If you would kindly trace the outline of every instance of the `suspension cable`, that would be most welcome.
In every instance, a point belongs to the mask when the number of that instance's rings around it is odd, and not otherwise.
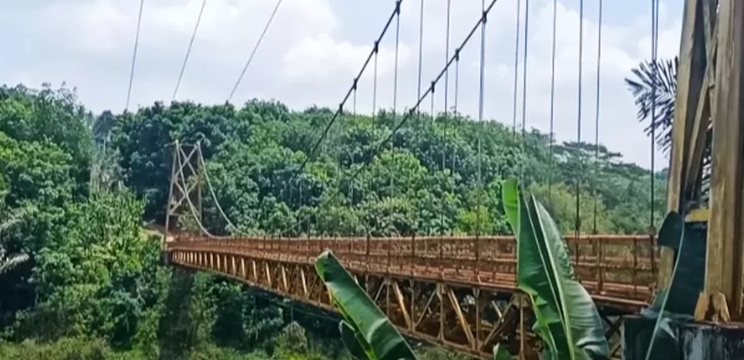
[[[128,87],[127,94],[126,102],[125,111],[128,109],[130,102],[133,83],[136,61],[137,56],[140,33],[142,17],[144,4],[144,0],[141,0],[140,3],[137,23],[133,53]]]
[[[278,0],[266,24],[244,66],[229,96],[227,102],[231,101],[241,82],[245,74],[262,42],[262,41],[266,34],[275,17],[283,0]]]
[[[652,39],[651,43],[653,78],[652,84],[651,107],[651,153],[650,186],[650,205],[649,232],[654,233],[655,223],[655,170],[656,124],[656,102],[658,70],[657,58],[658,52],[658,33],[659,11],[659,0],[652,0],[652,25],[651,23]]]
[[[394,124],[397,116],[398,79],[399,61],[400,22],[400,13],[396,14],[395,47],[394,83],[393,90],[393,99],[392,124]],[[395,195],[394,172],[391,172],[389,180],[390,186],[390,193],[391,205]],[[396,165],[395,148],[395,140],[390,141],[390,150],[391,162],[394,170]],[[396,230],[392,208],[391,206],[390,220],[390,225]],[[375,59],[375,77],[377,77],[377,56]]]
[[[460,48],[455,49],[455,79],[454,100],[453,109],[455,114],[457,114],[459,109],[458,105],[459,95],[459,78],[460,59],[459,54]]]
[[[447,0],[446,20],[446,24],[445,55],[445,64],[449,59],[450,55],[450,32],[451,10],[451,0]],[[448,106],[449,94],[449,68],[445,72],[445,78],[444,101],[444,114],[446,119],[449,110]],[[446,135],[446,126],[445,128],[445,137]],[[444,157],[443,162],[444,164]]]
[[[486,35],[486,21],[485,0],[482,0],[482,15],[481,38],[480,51],[479,74],[479,88],[478,111],[478,117],[479,125],[483,125],[484,96],[485,86],[485,57]],[[483,192],[482,161],[482,136],[483,130],[477,133],[477,149],[478,153],[477,174],[478,192],[476,208],[476,261],[478,258],[478,249],[479,239],[482,230],[481,217],[481,212]]]
[[[581,133],[582,111],[582,95],[583,49],[584,0],[580,0],[580,10],[579,43],[578,77],[577,130],[577,146],[581,147]],[[578,238],[581,232],[580,214],[581,184],[581,177],[583,174],[579,173],[575,179],[576,187],[575,220],[574,226],[575,236]],[[583,164],[582,157],[580,153],[579,161]]]
[[[594,172],[592,184],[592,195],[594,199],[593,210],[593,226],[592,230],[595,236],[598,232],[597,224],[598,198],[596,186],[598,180],[599,170],[599,129],[600,109],[601,57],[602,38],[603,18],[603,0],[599,0],[598,31],[598,41],[596,77],[595,118],[595,132],[594,141],[595,145],[594,158]]]
[[[421,97],[422,76],[423,58],[423,42],[424,20],[424,0],[420,0],[419,33],[419,37],[418,70],[418,79],[417,94],[417,98]]]
[[[204,176],[212,198],[213,199],[218,210],[223,218],[226,222],[234,231],[238,231],[238,228],[230,220],[224,211],[219,202],[215,193],[214,188],[211,184],[210,178],[207,170],[200,143],[197,143],[197,148],[199,164],[202,169]]]
[[[434,89],[432,89],[432,95],[430,98],[430,107],[431,127],[435,126],[436,122],[435,103]],[[429,197],[429,207],[434,210],[434,203],[433,198]],[[427,226],[427,234],[429,237],[432,233],[432,231],[431,226]],[[432,84],[432,87],[434,87],[434,84]],[[446,119],[442,119],[445,121],[446,123]]]
[[[203,0],[200,10],[198,14],[195,26],[183,61],[177,81],[175,89],[172,97],[172,101],[175,101],[182,79],[192,48],[202,17],[207,0]]]
[[[429,87],[406,113],[402,119],[389,135],[377,144],[370,159],[374,159],[380,152],[387,142],[391,140],[394,134],[404,126],[413,116],[417,114],[419,109],[425,98],[433,93],[433,89],[439,81],[443,80],[446,70],[456,62],[456,58],[459,58],[459,53],[469,42],[475,33],[484,22],[495,4],[497,0],[491,0],[489,5],[475,24],[465,37],[460,46],[456,48],[455,55],[451,57],[443,69],[437,75],[432,82],[432,86]],[[351,175],[354,178],[359,175],[371,162],[367,160]],[[310,219],[306,217],[298,223],[282,232],[282,234],[291,230],[299,224]],[[335,193],[334,197],[338,195]]]
[[[349,182],[349,206],[352,207],[354,206],[354,191],[355,183],[352,177]],[[357,114],[356,110],[357,94],[357,88],[355,82],[353,93],[352,118],[355,119]],[[349,155],[349,169],[351,170],[355,162],[354,156],[352,152],[352,154],[346,154]],[[352,235],[356,235],[356,227],[352,231]]]
[[[349,89],[330,120],[324,129],[322,133],[302,163],[298,173],[302,172],[310,161],[314,159],[317,150],[322,142],[326,137],[331,127],[342,113],[345,105],[351,96],[353,91],[355,96],[358,82],[364,73],[367,67],[379,50],[379,44],[384,38],[394,19],[400,12],[400,8],[403,0],[397,0],[393,11],[388,18],[385,25],[375,41],[373,47],[357,75],[353,80],[353,84]],[[356,107],[356,100],[354,103],[354,107]]]
[[[444,106],[443,129],[444,139],[447,139],[449,118],[448,100],[449,96],[449,68],[445,72],[444,99]],[[447,0],[446,29],[445,52],[445,63],[449,60],[450,46],[450,36],[451,0]],[[446,205],[445,201],[446,197],[442,196],[440,200],[441,204],[440,215],[440,234],[443,239],[445,232],[445,219]],[[441,169],[442,175],[446,175],[446,153],[447,148],[446,144],[442,151],[442,156]],[[432,115],[434,111],[433,96],[432,98]],[[451,171],[452,175],[454,176],[454,171]]]
[[[454,100],[453,109],[453,122],[457,119],[459,115],[458,111],[459,109],[458,105],[459,95],[459,82],[460,54],[461,47],[455,49],[455,53],[454,57],[455,61]],[[454,192],[456,188],[456,177],[454,177],[456,167],[457,163],[457,153],[455,149],[453,149],[451,170],[452,168],[453,182],[452,191]],[[450,226],[450,235],[454,235],[454,227]]]
[[[418,67],[417,90],[417,97],[421,97],[422,81],[423,59],[423,43],[424,21],[424,0],[421,0],[420,3],[419,26],[419,37],[418,60]],[[434,108],[434,100],[432,95],[431,102],[431,109],[430,114],[431,122],[430,126],[434,126],[435,119]],[[430,227],[427,227],[427,235],[431,235],[431,231]],[[429,202],[429,206],[433,207],[432,201],[430,198]],[[420,118],[420,113],[417,113],[417,118],[421,119]]]
[[[227,237],[221,236],[217,236],[208,231],[202,223],[200,218],[195,209],[196,207],[191,200],[189,194],[184,193],[184,197],[188,205],[190,211],[195,221],[201,232],[211,238],[218,239],[228,238]],[[177,167],[181,168],[186,165],[182,164],[181,158],[183,153],[181,148],[177,144]],[[181,180],[184,185],[186,184],[186,179],[182,170],[177,173],[179,173]]]
[[[373,73],[373,84],[372,107],[372,123],[375,124],[377,123],[377,96],[378,74],[378,52],[375,52],[374,60]],[[388,218],[391,223],[393,218],[392,209],[390,209],[390,213]],[[389,199],[392,203],[392,186],[391,186]],[[374,46],[379,47],[379,43]],[[392,183],[392,178],[390,180]]]
[[[550,202],[552,198],[551,195],[552,185],[554,176],[553,173],[555,163],[554,154],[554,124],[555,102],[555,76],[556,54],[557,14],[557,6],[558,0],[553,0],[552,38],[551,63],[550,99],[549,132],[549,152],[550,156],[548,186],[548,199]]]
[[[514,65],[513,98],[513,128],[512,126],[513,137],[516,138],[517,118],[517,109],[518,101],[517,97],[518,91],[518,76],[519,54],[520,26],[521,4],[521,0],[517,0],[516,25],[515,48]]]
[[[527,117],[526,113],[527,97],[528,51],[529,19],[529,0],[525,0],[525,10],[524,33],[523,58],[522,79],[523,86],[522,87],[522,106],[521,143],[521,151],[523,157],[526,153],[526,148],[525,144],[526,140],[526,123]],[[523,163],[520,167],[520,177],[522,182],[525,183],[525,171],[526,163]]]

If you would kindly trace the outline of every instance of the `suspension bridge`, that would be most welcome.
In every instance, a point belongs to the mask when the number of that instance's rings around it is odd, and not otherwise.
[[[253,236],[239,234],[220,206],[205,165],[200,143],[183,144],[176,142],[173,148],[173,164],[163,246],[163,250],[171,264],[192,269],[213,272],[289,299],[333,311],[330,295],[314,271],[314,258],[326,249],[331,249],[394,324],[406,335],[483,359],[490,358],[492,347],[498,343],[507,346],[510,352],[523,358],[534,358],[538,352],[538,339],[530,330],[534,321],[528,301],[517,291],[515,241],[513,237],[484,234],[479,231],[467,236],[436,234],[389,237],[321,235],[311,236],[292,236],[298,232],[289,229],[269,235]],[[676,112],[668,194],[669,209],[686,213],[689,223],[706,223],[740,203],[700,204],[690,208],[690,196],[699,196],[701,183],[705,129],[715,128],[712,96],[701,75],[712,82],[717,37],[737,37],[731,23],[744,19],[743,10],[738,8],[738,20],[723,23],[729,27],[718,32],[718,11],[727,13],[740,5],[732,0],[721,0],[721,4],[711,0],[687,0],[680,59],[680,89],[677,94],[677,104],[689,104]],[[578,223],[573,234],[565,236],[577,277],[594,299],[604,320],[613,357],[620,357],[620,322],[623,315],[633,314],[649,304],[659,284],[668,281],[673,255],[657,247],[654,231],[638,235],[607,235],[583,233]],[[480,33],[480,93],[478,121],[483,119],[485,32],[488,17],[496,1],[483,1],[481,15],[459,45],[450,50],[449,13],[447,20],[447,59],[441,71],[425,89],[420,87],[417,102],[400,112],[394,99],[393,112],[398,123],[376,149],[394,148],[391,138],[411,118],[421,116],[421,107],[429,97],[433,114],[435,90],[449,92],[450,76],[455,76],[455,105],[462,50]],[[402,0],[398,0],[362,67],[332,118],[320,132],[318,138],[300,170],[314,157],[338,118],[348,113],[352,98],[354,113],[359,79],[372,64],[375,84],[373,104],[377,95],[377,66],[380,41],[394,29],[396,56],[394,98],[397,94],[397,53]],[[732,313],[739,314],[742,287],[720,275],[724,272],[741,274],[741,258],[722,256],[720,263],[708,262],[708,277],[718,276],[703,293],[714,297],[722,294]],[[213,235],[201,222],[202,189],[206,190],[233,234],[229,236]],[[731,232],[720,231],[721,223],[715,223],[718,228],[709,230],[708,250],[731,248],[737,242]],[[741,176],[731,170],[714,177],[710,186],[714,195],[741,193],[733,184],[741,183],[722,180],[726,176]],[[652,52],[655,61],[658,35],[658,0],[653,3]],[[712,174],[721,163],[740,169],[739,160],[718,160],[714,157]],[[741,139],[725,138],[719,130],[721,148],[730,148]],[[529,1],[523,0],[526,13],[523,24],[526,38],[529,27]],[[514,133],[519,134],[516,118],[517,77],[515,73]],[[577,181],[576,214],[579,210],[581,192]],[[352,178],[365,170],[366,162],[352,174]],[[479,187],[483,186],[480,162],[478,168]],[[525,136],[525,118],[521,122],[521,135]],[[656,138],[652,125],[651,152]],[[602,27],[602,4],[600,0],[599,23]],[[442,169],[447,165],[446,154],[442,154]],[[735,125],[721,122],[718,126],[728,128]],[[296,223],[313,221],[312,215]],[[183,229],[185,223],[194,224],[188,231]],[[526,54],[522,76],[527,74]],[[577,124],[580,130],[582,119],[580,110]],[[725,88],[718,93],[731,97]],[[650,229],[654,223],[652,206]],[[521,109],[527,107],[524,95]],[[577,65],[582,74],[581,59]],[[423,30],[423,0],[421,18]],[[583,30],[583,0],[581,6]],[[551,138],[553,133],[551,108]]]

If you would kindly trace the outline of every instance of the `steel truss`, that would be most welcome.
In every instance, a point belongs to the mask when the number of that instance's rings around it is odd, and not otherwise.
[[[542,346],[541,340],[530,330],[535,320],[528,299],[513,288],[498,288],[469,284],[444,278],[438,279],[429,279],[392,272],[361,270],[357,267],[351,267],[350,271],[367,293],[403,334],[422,341],[440,345],[457,352],[483,359],[490,359],[493,346],[500,343],[522,359],[537,359]],[[170,260],[174,264],[193,269],[214,272],[260,289],[303,303],[334,311],[330,294],[318,276],[311,261],[301,261],[291,256],[265,257],[258,253],[236,253],[187,247],[170,251]],[[620,315],[636,310],[627,306],[608,304],[600,307],[602,317],[605,322],[613,354],[618,357],[620,348],[619,329]]]

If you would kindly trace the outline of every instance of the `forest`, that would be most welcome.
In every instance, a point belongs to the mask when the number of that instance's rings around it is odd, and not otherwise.
[[[324,141],[313,151],[324,128],[334,117],[334,110],[315,107],[296,111],[277,101],[251,100],[239,107],[230,104],[206,105],[189,102],[157,103],[131,112],[94,114],[80,103],[73,90],[44,85],[38,90],[19,85],[0,89],[0,359],[351,359],[336,335],[338,317],[218,277],[161,266],[159,235],[147,228],[164,221],[175,142],[200,144],[215,197],[204,196],[203,225],[214,234],[361,235],[379,236],[421,234],[510,233],[500,196],[502,180],[515,176],[543,202],[566,234],[579,228],[582,233],[648,233],[664,216],[665,170],[652,174],[607,148],[588,143],[553,143],[550,135],[534,130],[522,134],[495,120],[480,123],[461,113],[413,114],[396,132],[392,132],[405,115],[382,111],[376,114],[338,114]],[[412,343],[423,360],[460,359],[439,348]],[[216,203],[220,204],[230,222],[222,217]]]

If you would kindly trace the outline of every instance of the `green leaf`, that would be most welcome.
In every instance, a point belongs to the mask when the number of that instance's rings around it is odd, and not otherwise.
[[[562,325],[562,321],[555,307],[550,306],[556,302],[551,298],[550,300],[538,294],[551,293],[550,285],[542,268],[542,257],[537,246],[537,242],[532,231],[521,232],[520,229],[525,223],[521,221],[522,218],[529,219],[526,209],[521,203],[516,179],[509,179],[504,182],[502,193],[504,207],[509,221],[517,241],[517,277],[518,287],[528,295],[532,304],[536,319],[533,331],[543,339],[551,354],[568,354],[568,349],[565,343],[565,332]],[[526,229],[532,228],[528,219]],[[562,345],[560,351],[558,345]]]
[[[502,194],[504,210],[508,220],[517,239],[519,238],[519,223],[520,225],[519,216],[520,212],[519,207],[519,197],[518,184],[516,179],[506,179],[502,186]]]
[[[330,251],[324,251],[316,260],[315,265],[316,271],[331,293],[333,300],[344,318],[346,324],[350,329],[342,331],[351,331],[369,360],[415,360],[416,356],[403,337],[382,312],[367,295],[354,279]],[[349,334],[342,334],[345,341],[350,340]],[[357,348],[352,349],[358,352]]]
[[[343,343],[351,355],[355,358],[361,360],[367,360],[367,352],[364,350],[370,348],[369,344],[367,344],[363,337],[359,337],[352,327],[344,321],[340,321],[339,324],[339,329]]]
[[[676,340],[676,335],[670,325],[672,318],[677,318],[681,315],[689,315],[687,314],[670,314],[667,310],[671,298],[670,293],[674,290],[676,297],[681,296],[696,299],[700,290],[695,287],[680,285],[683,281],[678,279],[679,262],[684,258],[686,259],[690,257],[683,255],[691,253],[685,245],[686,229],[684,218],[681,214],[674,212],[669,212],[665,218],[659,231],[659,244],[669,247],[676,250],[676,258],[671,277],[669,288],[660,290],[649,308],[641,313],[648,317],[656,316],[656,320],[649,344],[646,354],[646,360],[653,358],[657,358],[660,354],[653,355],[654,345],[659,334],[664,334],[674,340]],[[686,278],[684,282],[688,282],[691,280]]]
[[[501,344],[497,344],[493,349],[493,360],[511,360],[511,355],[506,349],[501,347]]]
[[[518,272],[517,277],[518,286],[531,297],[536,318],[535,331],[548,346],[552,357],[562,359],[607,359],[609,355],[609,348],[603,332],[603,325],[598,312],[588,292],[575,280],[567,248],[555,223],[546,210],[533,196],[526,198],[520,195],[515,181],[511,180],[505,183],[503,194],[504,205],[507,210],[507,216],[514,232],[518,234],[517,243]],[[518,199],[518,216],[514,215],[514,199]]]

